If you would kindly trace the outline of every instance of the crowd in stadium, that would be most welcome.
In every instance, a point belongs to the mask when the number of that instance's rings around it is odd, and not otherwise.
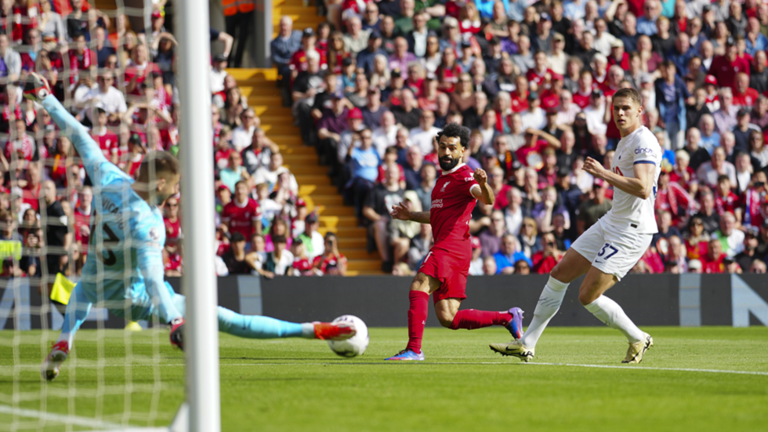
[[[430,226],[390,219],[391,205],[402,201],[414,211],[430,208],[432,187],[440,171],[435,151],[434,133],[449,122],[461,123],[472,131],[464,163],[485,169],[497,198],[493,207],[477,204],[470,227],[474,252],[470,275],[548,273],[577,236],[611,208],[612,187],[582,170],[587,156],[609,167],[620,136],[612,118],[611,97],[621,87],[637,88],[643,98],[645,124],[655,134],[665,152],[656,198],[658,233],[634,273],[682,273],[765,272],[768,253],[767,149],[764,144],[768,121],[768,4],[701,0],[482,1],[346,0],[318,6],[329,19],[315,28],[294,29],[290,17],[282,17],[270,47],[285,105],[291,106],[305,145],[316,147],[320,161],[369,234],[369,250],[379,251],[384,272],[411,275],[431,247]],[[160,1],[151,14],[151,29],[134,33],[124,16],[111,17],[80,0],[3,0],[0,12],[0,97],[2,101],[0,170],[3,174],[0,215],[3,275],[79,274],[87,250],[92,189],[68,139],[59,132],[45,111],[21,97],[26,74],[34,70],[50,80],[55,94],[86,125],[109,159],[133,176],[147,153],[162,149],[178,155],[178,94],[175,84],[176,41]],[[317,213],[308,213],[295,180],[232,76],[227,74],[228,59],[241,63],[243,39],[211,29],[211,42],[223,41],[224,54],[212,57],[211,74],[218,274],[305,275],[346,274],[346,260],[334,234],[320,235]],[[167,242],[164,256],[168,276],[179,275],[183,266],[178,195],[165,204]]]
[[[609,169],[620,137],[612,118],[611,97],[621,87],[637,88],[643,99],[645,125],[654,133],[665,152],[656,195],[658,233],[634,273],[682,273],[765,272],[768,249],[768,202],[765,197],[768,150],[764,145],[768,114],[768,77],[766,53],[768,46],[768,5],[757,1],[695,0],[536,1],[346,0],[323,6],[329,20],[316,28],[294,29],[289,17],[281,19],[278,37],[271,44],[272,59],[282,78],[286,105],[291,105],[305,144],[314,146],[346,201],[355,207],[361,225],[368,227],[371,247],[380,253],[385,271],[403,275],[415,270],[430,247],[429,226],[391,220],[388,209],[400,200],[415,210],[429,209],[432,186],[440,170],[433,138],[438,129],[454,121],[473,131],[463,162],[486,170],[497,197],[493,207],[477,204],[470,226],[474,255],[469,274],[549,273],[574,239],[611,208],[612,186],[582,170],[585,157],[593,157]]]

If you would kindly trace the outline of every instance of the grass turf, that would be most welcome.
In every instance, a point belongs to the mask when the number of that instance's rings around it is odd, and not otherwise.
[[[605,328],[548,328],[537,348],[537,359],[528,364],[490,352],[486,343],[507,340],[509,335],[499,329],[454,332],[443,329],[426,329],[424,340],[425,363],[389,363],[381,360],[405,347],[406,329],[371,329],[371,344],[364,356],[347,360],[333,355],[324,342],[293,339],[258,341],[220,335],[222,426],[223,431],[401,431],[499,431],[512,429],[588,431],[765,430],[768,417],[768,328],[646,328],[656,341],[641,365],[619,365],[627,346],[619,332]],[[16,408],[77,415],[83,422],[98,416],[104,423],[169,424],[184,395],[184,371],[182,354],[169,348],[165,332],[130,333],[131,368],[125,368],[126,343],[123,331],[107,331],[99,343],[96,331],[82,331],[77,334],[76,355],[67,362],[58,380],[47,385],[39,381],[39,364],[43,357],[40,332],[19,332],[18,349],[12,350],[13,332],[0,332],[0,409],[0,430],[65,430],[64,423],[16,416],[7,413],[14,393],[22,399]],[[86,423],[68,426],[66,430],[93,430]]]

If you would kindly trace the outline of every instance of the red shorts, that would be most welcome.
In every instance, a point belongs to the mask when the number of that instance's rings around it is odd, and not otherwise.
[[[455,254],[443,249],[432,248],[423,261],[419,271],[440,281],[442,286],[433,293],[433,302],[436,303],[441,300],[451,298],[463,299],[467,298],[466,293],[466,286],[467,278],[470,262],[470,257]]]

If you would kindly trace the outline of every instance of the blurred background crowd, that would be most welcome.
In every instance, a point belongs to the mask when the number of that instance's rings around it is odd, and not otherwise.
[[[282,17],[279,36],[272,42],[272,60],[281,75],[285,105],[291,105],[305,144],[314,146],[348,204],[354,205],[361,225],[368,227],[370,246],[381,254],[383,271],[406,275],[417,269],[431,242],[429,227],[390,219],[388,209],[401,200],[415,210],[428,210],[433,182],[440,173],[433,138],[437,130],[449,122],[461,123],[473,132],[463,162],[486,170],[497,197],[493,207],[477,204],[470,227],[474,257],[469,274],[548,273],[578,236],[611,208],[612,187],[582,170],[585,157],[593,157],[610,170],[613,153],[620,139],[610,108],[612,95],[622,87],[636,88],[642,96],[644,124],[655,134],[665,154],[656,197],[658,234],[633,273],[682,273],[765,272],[768,243],[765,130],[768,125],[768,76],[765,50],[768,46],[768,4],[756,1],[700,0],[575,0],[468,0],[344,0],[320,5],[328,20],[315,28],[293,29],[290,18]]]
[[[768,216],[765,133],[768,127],[768,4],[756,1],[698,0],[509,1],[322,0],[317,9],[328,19],[315,28],[295,29],[289,16],[282,17],[270,49],[284,104],[291,107],[305,145],[314,147],[333,182],[368,233],[369,249],[380,254],[384,273],[413,274],[432,244],[430,226],[390,219],[389,209],[401,200],[414,211],[429,210],[432,188],[440,170],[435,152],[434,133],[451,121],[472,130],[464,164],[485,169],[497,198],[493,207],[477,203],[470,226],[474,252],[470,275],[548,273],[579,234],[610,209],[613,187],[583,171],[584,157],[592,157],[609,168],[620,137],[612,118],[611,97],[619,88],[632,87],[642,94],[645,125],[654,132],[665,153],[656,196],[658,233],[634,273],[682,273],[765,272],[768,249]],[[136,32],[124,15],[100,11],[83,0],[2,0],[0,11],[0,174],[0,250],[3,276],[78,275],[87,253],[93,190],[69,140],[63,136],[44,110],[21,97],[26,74],[34,70],[50,80],[55,94],[91,132],[107,157],[132,176],[148,153],[162,149],[184,157],[178,138],[179,109],[171,1],[155,1],[146,29]],[[346,260],[333,233],[320,235],[317,213],[308,213],[295,178],[226,67],[241,65],[246,36],[239,16],[253,12],[253,2],[224,0],[228,31],[210,30],[211,41],[223,54],[210,59],[218,274],[305,275],[346,274]],[[179,275],[184,270],[179,194],[164,205],[167,241],[164,254],[167,276]]]

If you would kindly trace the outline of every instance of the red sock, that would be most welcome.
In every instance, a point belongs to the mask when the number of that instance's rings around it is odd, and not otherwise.
[[[414,351],[416,353],[421,353],[421,348],[423,335],[428,312],[428,306],[429,294],[419,291],[413,290],[409,292],[410,307],[408,313],[408,327],[409,341],[406,349]]]
[[[506,326],[511,321],[512,315],[506,311],[501,312],[493,311],[483,311],[471,309],[466,310],[459,310],[456,314],[450,328],[454,330],[459,329],[476,329],[496,325]]]

